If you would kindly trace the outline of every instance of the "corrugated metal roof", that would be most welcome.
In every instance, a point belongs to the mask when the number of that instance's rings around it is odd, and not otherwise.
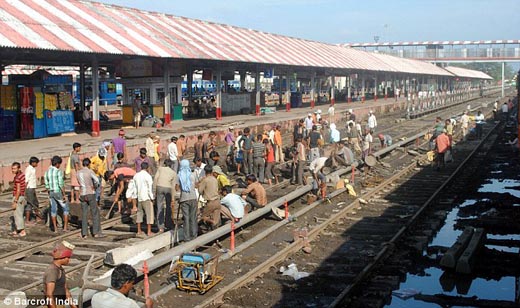
[[[473,41],[433,41],[411,42],[387,42],[377,43],[373,42],[365,43],[349,43],[341,44],[341,46],[348,47],[370,47],[393,46],[416,46],[439,45],[470,45],[493,44],[520,44],[520,40],[487,40],[483,41],[481,40]]]
[[[5,67],[2,73],[3,76],[12,75],[29,75],[33,73],[38,70],[43,70],[47,71],[50,75],[70,75],[75,76],[79,75],[79,67],[62,67],[58,68],[40,67],[34,67],[22,65],[10,65]]]
[[[452,76],[451,74],[429,63],[381,55],[377,55],[340,46],[273,34],[204,21],[82,0],[9,0],[0,2],[0,47],[33,48],[53,50],[110,54],[119,54],[169,58],[214,60],[315,67],[373,71]]]
[[[473,70],[464,68],[451,66],[449,66],[445,67],[445,69],[453,74],[458,77],[466,78],[483,79],[492,80],[493,78],[485,73],[480,71]]]

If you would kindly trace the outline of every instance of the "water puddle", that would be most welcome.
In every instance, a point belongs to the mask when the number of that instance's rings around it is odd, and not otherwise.
[[[444,271],[440,269],[431,267],[426,269],[423,274],[419,275],[415,274],[407,274],[406,281],[400,284],[400,289],[414,289],[424,295],[432,295],[441,294],[453,296],[459,296],[470,297],[475,296],[481,299],[514,301],[515,287],[515,277],[504,277],[499,281],[478,278],[473,280],[459,277],[454,279],[444,275]],[[438,308],[438,304],[428,303],[412,298],[404,300],[392,295],[391,304],[385,307],[398,308],[415,308],[419,307],[423,308]]]
[[[478,192],[487,193],[495,193],[510,194],[515,197],[520,198],[520,181],[507,179],[505,180],[493,179],[489,179],[490,183],[486,183],[482,185]]]
[[[497,280],[488,280],[465,275],[449,273],[439,267],[427,267],[419,273],[413,272],[408,273],[405,281],[399,287],[400,291],[411,292],[418,292],[424,295],[433,295],[440,294],[452,296],[475,297],[479,299],[515,301],[515,277],[505,276]],[[429,246],[451,247],[463,230],[455,230],[455,223],[463,216],[462,209],[473,206],[481,206],[487,202],[497,200],[483,199],[468,199],[448,212],[444,224],[434,237]],[[520,198],[520,180],[490,178],[485,180],[478,190],[479,193],[509,194],[514,197]],[[507,247],[507,240],[520,241],[520,234],[497,235],[487,234],[487,239],[498,240],[485,246],[489,249],[493,249],[503,252],[520,253],[520,247]],[[405,299],[393,295],[391,303],[385,307],[395,308],[440,307],[438,304],[425,302],[412,297]],[[490,176],[495,177],[502,172],[503,168],[508,168],[508,164],[500,164],[497,169],[490,171]],[[463,211],[472,215],[493,215],[493,208],[478,212]],[[435,255],[427,257],[435,259]],[[477,217],[462,217],[465,219]],[[517,243],[510,246],[518,246]]]

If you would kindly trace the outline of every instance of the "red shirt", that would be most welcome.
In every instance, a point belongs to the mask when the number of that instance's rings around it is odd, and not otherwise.
[[[437,137],[436,140],[437,147],[438,153],[445,153],[448,149],[450,145],[450,141],[448,135],[447,135],[444,133],[443,133]]]
[[[13,182],[14,182],[13,195],[14,196],[16,196],[18,192],[18,185],[20,185],[20,189],[19,196],[24,196],[26,188],[25,177],[24,173],[23,172],[19,172],[19,173],[15,175]]]

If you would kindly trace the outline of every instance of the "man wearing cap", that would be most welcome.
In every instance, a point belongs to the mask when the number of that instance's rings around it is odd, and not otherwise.
[[[90,163],[90,168],[95,174],[98,177],[100,185],[97,188],[95,192],[97,204],[99,205],[100,203],[102,188],[102,178],[107,170],[106,167],[105,161],[107,153],[106,149],[102,148],[101,147],[98,151],[97,155],[94,156],[90,158],[91,164]]]
[[[47,306],[52,308],[69,306],[73,308],[76,308],[77,301],[73,299],[66,281],[66,274],[63,266],[69,265],[75,246],[66,241],[62,241],[54,246],[52,253],[53,261],[51,265],[46,270],[43,277],[44,289],[45,296],[48,304]]]
[[[136,308],[141,307],[132,299],[128,298],[129,292],[133,289],[135,281],[137,277],[137,272],[131,265],[125,264],[120,264],[114,268],[111,277],[111,287],[105,291],[96,293],[92,298],[91,304],[92,308],[112,308],[116,307],[121,308]],[[153,300],[148,297],[145,304],[145,308],[153,308]]]
[[[369,111],[368,124],[368,129],[374,132],[377,126],[377,121],[376,117],[373,112],[372,110]]]
[[[231,185],[229,180],[225,174],[224,173],[220,166],[216,165],[212,167],[212,171],[213,175],[217,178],[219,191],[222,187],[223,187]]]
[[[112,145],[110,149],[111,156],[116,158],[118,153],[122,153],[126,159],[128,157],[127,154],[125,132],[123,129],[120,129],[117,137],[112,140]],[[116,161],[114,158],[114,165]]]

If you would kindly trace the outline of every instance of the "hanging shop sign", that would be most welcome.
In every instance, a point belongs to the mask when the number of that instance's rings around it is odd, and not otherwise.
[[[145,77],[153,75],[153,66],[151,61],[144,59],[133,59],[131,60],[126,60],[122,61],[120,66],[121,70],[122,77]]]

